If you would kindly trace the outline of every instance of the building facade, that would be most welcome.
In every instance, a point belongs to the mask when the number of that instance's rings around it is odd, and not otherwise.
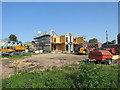
[[[102,47],[102,43],[90,43],[86,41],[85,43],[84,41],[84,47],[90,49],[88,50],[92,51],[96,49],[101,49]]]
[[[12,41],[11,41],[8,39],[0,39],[0,49],[5,48],[11,46],[19,46],[24,45],[22,46],[26,45],[22,43],[22,44],[18,42]]]
[[[51,44],[51,38],[50,34],[46,33],[43,34],[38,37],[36,37],[34,38],[36,43],[37,43],[37,46],[39,50],[40,50],[49,51],[47,52],[51,51],[51,47],[50,49],[51,45],[50,42]]]
[[[31,42],[27,42],[28,47],[29,45],[30,50],[37,50],[37,44]]]
[[[118,53],[120,56],[120,32],[117,37],[118,43]]]
[[[48,33],[45,33],[41,35],[38,37],[36,37],[34,38],[37,43],[39,48],[38,49],[46,51],[67,51],[71,52],[74,51],[75,48],[78,48],[78,45],[83,44],[84,40],[83,41],[84,38],[83,37],[79,37],[75,38],[73,36],[70,32],[65,35],[61,35],[59,36],[53,31],[52,30],[53,35]]]

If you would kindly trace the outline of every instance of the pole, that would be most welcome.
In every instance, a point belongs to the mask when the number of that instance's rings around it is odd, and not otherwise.
[[[108,46],[108,32],[106,30],[106,40]]]

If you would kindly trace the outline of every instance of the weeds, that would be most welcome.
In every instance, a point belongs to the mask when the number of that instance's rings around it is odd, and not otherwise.
[[[29,57],[33,54],[29,53],[24,53],[22,54],[23,53],[16,55],[11,56],[13,57],[9,56],[5,56],[6,58],[13,59],[23,58],[25,56],[29,56]]]
[[[74,64],[74,65],[70,67],[68,66],[57,67],[53,67],[53,70],[48,69],[42,72],[42,70],[40,73],[34,72],[23,71],[19,74],[13,76],[7,79],[4,79],[3,82],[3,87],[6,88],[117,88],[118,86],[118,66],[114,65],[115,66],[105,65],[96,65],[92,63],[87,63],[89,64],[84,63],[80,63],[80,65],[78,65]],[[78,69],[74,69],[77,67],[79,67]],[[71,72],[66,72],[69,71]]]

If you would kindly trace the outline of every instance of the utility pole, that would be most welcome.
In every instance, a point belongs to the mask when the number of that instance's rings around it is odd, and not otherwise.
[[[108,33],[106,29],[106,40],[108,46]]]

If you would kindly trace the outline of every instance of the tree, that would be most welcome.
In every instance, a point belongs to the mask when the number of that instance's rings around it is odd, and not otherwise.
[[[102,46],[107,45],[107,42],[106,42],[101,45],[104,45]],[[113,44],[113,43],[108,41],[108,43],[109,44]]]
[[[111,40],[112,44],[116,44],[116,40],[112,40],[112,42]]]
[[[28,51],[30,51],[30,46],[28,44],[27,47]]]
[[[98,40],[95,38],[91,39],[90,38],[89,43],[98,43]]]
[[[17,38],[14,34],[11,34],[9,37],[10,41],[14,41],[17,42],[18,41]]]
[[[108,44],[115,44],[116,42],[116,40],[115,40],[110,41],[112,42],[108,41]],[[107,42],[106,42],[101,45],[107,45]]]
[[[31,42],[35,44],[35,41],[33,41]]]
[[[22,42],[20,41],[17,42],[22,44]]]

